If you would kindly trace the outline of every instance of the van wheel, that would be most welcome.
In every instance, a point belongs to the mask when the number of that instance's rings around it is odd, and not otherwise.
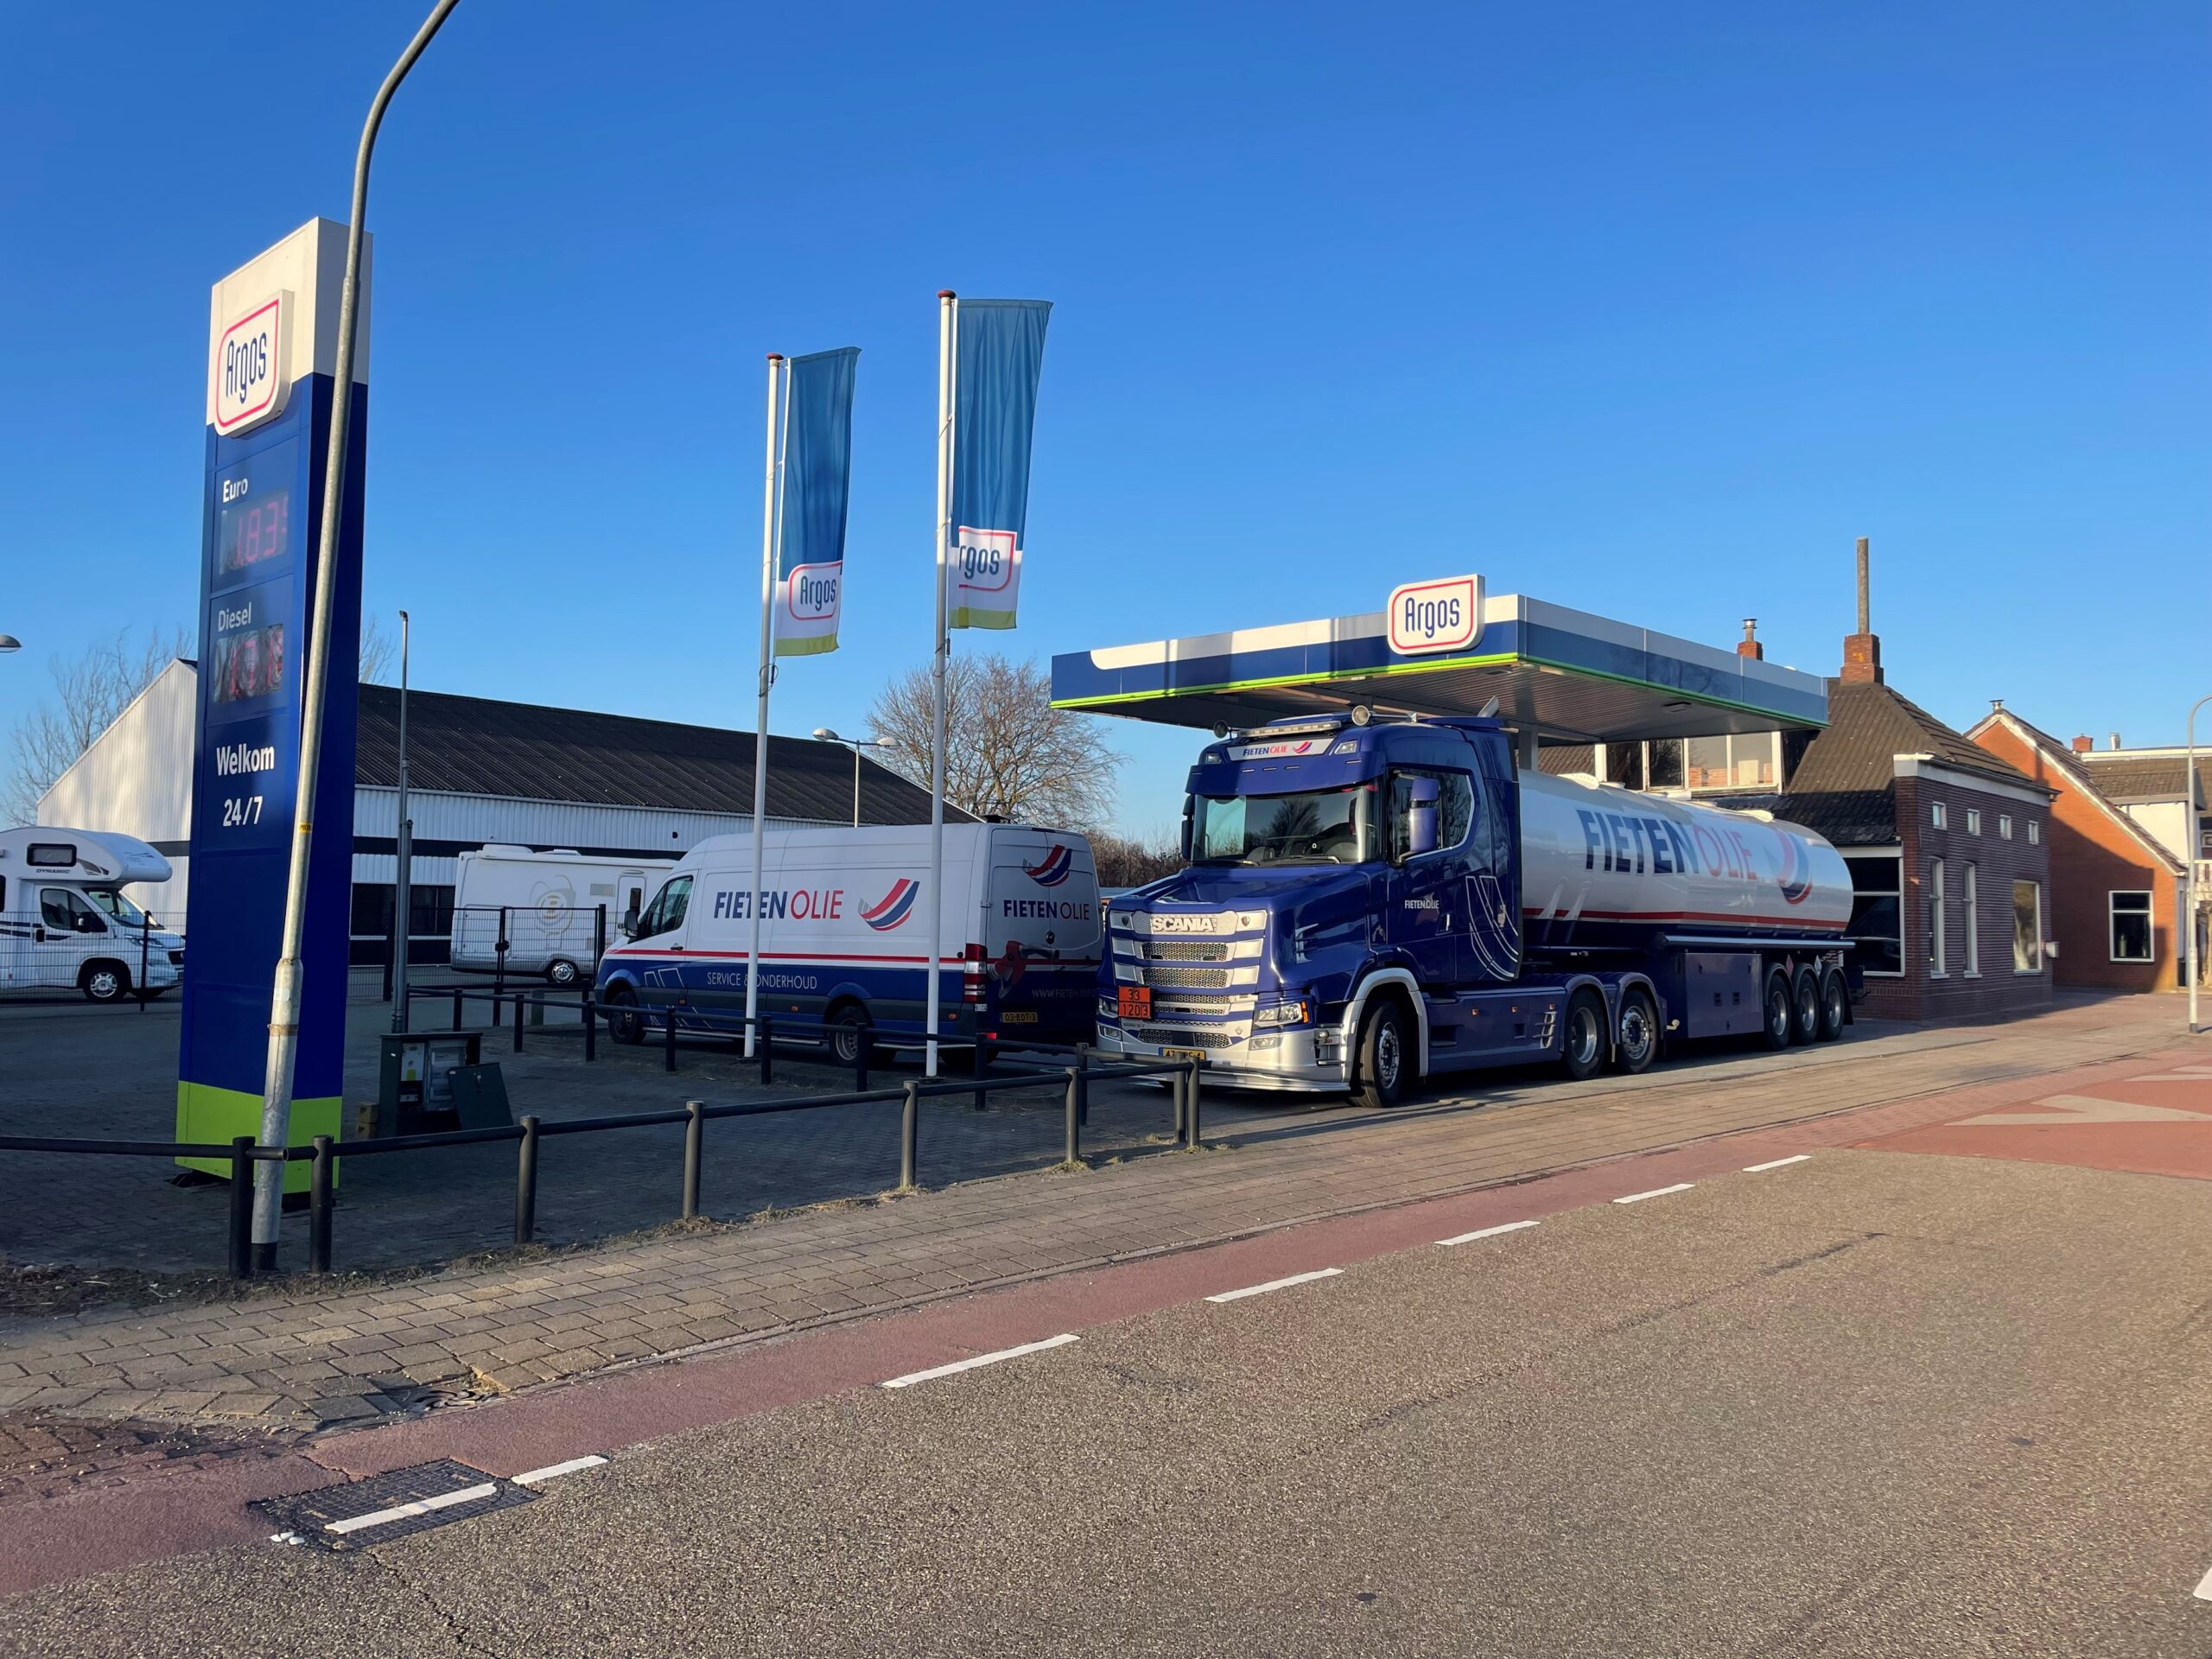
[[[120,1001],[130,994],[131,982],[128,969],[122,963],[108,961],[93,961],[86,963],[79,974],[79,988],[88,1001],[97,1003],[110,1003]]]
[[[1357,1048],[1357,1071],[1351,1092],[1353,1103],[1371,1109],[1389,1109],[1402,1101],[1414,1063],[1403,1014],[1395,997],[1384,996],[1370,1007],[1363,1020]]]
[[[544,971],[544,977],[549,984],[556,988],[565,988],[574,985],[579,981],[581,970],[575,963],[565,957],[556,957],[550,963]]]
[[[1842,973],[1831,969],[1822,981],[1817,1037],[1819,1041],[1828,1042],[1839,1039],[1848,1018],[1848,989]]]
[[[1818,979],[1810,969],[1800,970],[1792,982],[1792,1042],[1800,1045],[1811,1044],[1818,1036],[1821,1015],[1821,997]]]
[[[1648,1070],[1656,1058],[1659,1048],[1659,1033],[1656,1013],[1650,995],[1639,988],[1629,989],[1623,999],[1614,1060],[1618,1071],[1633,1075]]]
[[[1766,1047],[1775,1050],[1785,1049],[1791,1042],[1796,1023],[1792,994],[1788,975],[1777,968],[1767,976],[1764,994],[1762,1039]]]
[[[626,984],[618,983],[610,987],[601,1004],[609,1034],[616,1042],[628,1046],[642,1045],[645,1035],[645,1021],[639,1009],[636,993]]]
[[[857,1064],[861,1046],[867,1034],[872,1032],[872,1024],[864,1010],[856,1004],[847,1004],[831,1019],[829,1037],[831,1056],[840,1065],[851,1066]],[[880,1052],[873,1042],[868,1044],[872,1062]]]
[[[1560,1065],[1569,1079],[1582,1082],[1598,1074],[1605,1061],[1607,1013],[1605,1000],[1599,993],[1586,987],[1575,992],[1567,1009]]]

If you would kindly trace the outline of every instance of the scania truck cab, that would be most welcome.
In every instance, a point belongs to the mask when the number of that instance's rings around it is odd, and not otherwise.
[[[1099,984],[1100,1046],[1111,1053],[1202,1055],[1211,1078],[1236,1086],[1350,1092],[1367,1105],[1394,1105],[1418,1077],[1549,1060],[1583,1077],[1609,1064],[1639,1072],[1674,1039],[1758,1033],[1772,1045],[1835,1039],[1850,1018],[1850,878],[1840,854],[1812,832],[1771,818],[1516,769],[1510,734],[1497,719],[1372,720],[1355,712],[1228,734],[1207,747],[1188,776],[1184,871],[1112,900]]]

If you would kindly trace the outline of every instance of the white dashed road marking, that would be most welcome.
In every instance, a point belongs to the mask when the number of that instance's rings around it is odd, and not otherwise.
[[[2212,1602],[2212,1571],[2209,1571],[2200,1581],[2193,1592],[2196,1599]]]
[[[1259,1284],[1209,1296],[1205,1300],[1211,1303],[1224,1303],[1340,1274],[1342,1268],[1332,1267],[1296,1274]]]
[[[514,1484],[530,1486],[587,1468],[606,1464],[608,1460],[604,1455],[587,1454],[512,1477]]]
[[[1438,1245],[1446,1247],[1454,1246],[1480,1239],[1535,1227],[1540,1224],[1535,1219],[1527,1219],[1486,1227],[1452,1237],[1437,1241]]]
[[[1744,1167],[1743,1173],[1762,1173],[1779,1168],[1799,1162],[1808,1160],[1810,1154],[1799,1154]]]
[[[1074,1333],[1063,1333],[1054,1337],[955,1362],[887,1380],[879,1386],[887,1389],[902,1389],[929,1381],[1070,1344],[1079,1340]]]
[[[496,1482],[488,1482],[404,1504],[325,1523],[325,1530],[338,1535],[426,1514],[456,1504],[472,1502],[495,1496],[499,1490]]]
[[[1694,1183],[1682,1182],[1659,1188],[1616,1198],[1611,1201],[1618,1205],[1632,1204],[1692,1189]]]

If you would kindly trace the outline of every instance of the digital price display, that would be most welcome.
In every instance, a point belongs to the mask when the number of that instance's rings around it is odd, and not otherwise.
[[[288,484],[276,484],[264,493],[251,493],[222,507],[219,524],[217,575],[227,575],[282,556],[290,550],[291,492]]]

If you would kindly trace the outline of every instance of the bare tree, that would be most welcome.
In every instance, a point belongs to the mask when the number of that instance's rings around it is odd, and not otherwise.
[[[1101,888],[1116,889],[1141,887],[1180,871],[1185,866],[1175,837],[1158,835],[1128,836],[1094,829],[1089,834]]]
[[[396,662],[397,648],[391,636],[385,632],[378,617],[372,613],[364,616],[360,634],[358,672],[359,680],[366,683],[384,683],[389,682]]]
[[[133,645],[129,630],[91,647],[73,661],[56,657],[48,662],[54,693],[20,718],[13,731],[13,766],[0,805],[8,823],[35,823],[39,798],[172,660],[192,653],[190,633],[179,627],[167,636],[150,632],[143,645]]]
[[[1090,716],[1050,707],[1049,677],[1033,659],[1016,663],[997,653],[952,657],[947,679],[946,800],[970,814],[1086,829],[1103,820],[1114,804],[1113,779],[1121,763]],[[902,672],[879,695],[869,715],[874,733],[894,740],[885,763],[925,790],[931,785],[932,717],[931,676],[926,665]]]

